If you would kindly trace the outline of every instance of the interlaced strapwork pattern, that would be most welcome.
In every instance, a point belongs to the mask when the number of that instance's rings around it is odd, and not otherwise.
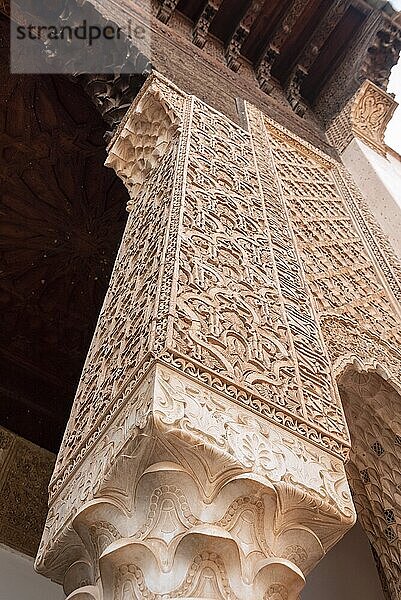
[[[380,282],[373,264],[353,223],[350,213],[341,196],[332,175],[332,169],[316,157],[303,155],[293,146],[272,136],[271,141],[283,192],[291,212],[291,217],[299,248],[302,254],[305,273],[311,286],[321,313],[334,312],[365,323],[369,327],[379,328],[380,333],[391,339],[399,330],[399,323],[395,316],[386,291]]]
[[[291,352],[288,328],[283,317],[274,271],[269,238],[257,174],[247,133],[198,102],[193,118],[180,250],[176,317],[174,321],[173,348],[219,374],[286,408],[294,414],[303,415],[302,400],[296,385],[294,358]]]
[[[306,277],[315,297],[330,355],[335,362],[351,354],[364,362],[379,362],[396,381],[401,376],[401,355],[398,350],[401,337],[401,325],[395,299],[390,292],[390,285],[394,295],[398,298],[397,271],[390,268],[392,257],[386,257],[386,248],[370,225],[371,218],[363,204],[358,208],[355,203],[362,202],[354,188],[350,190],[337,165],[267,123],[272,150],[281,184],[282,193],[289,208],[299,250],[301,254]],[[363,225],[366,231],[360,232],[358,223],[365,217]],[[378,260],[372,261],[371,254]]]
[[[380,369],[395,387],[401,382],[401,329],[397,301],[399,297],[399,267],[376,223],[368,212],[358,191],[341,168],[331,160],[281,129],[266,122],[273,159],[280,182],[281,194],[290,212],[291,220],[306,277],[314,295],[328,349],[336,371],[341,372],[347,364],[354,363],[362,370]],[[342,379],[341,390],[351,434],[352,450],[348,473],[359,517],[372,544],[386,598],[395,600],[401,597],[400,576],[401,479],[399,475],[399,443],[401,439],[400,397],[392,386],[374,373],[358,374],[353,372]],[[306,404],[311,419],[317,407]]]

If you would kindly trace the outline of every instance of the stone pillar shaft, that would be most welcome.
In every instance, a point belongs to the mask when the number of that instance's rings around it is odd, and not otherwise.
[[[270,153],[268,132],[262,113],[248,105],[248,132],[194,97],[186,95],[162,77],[153,74],[134,103],[109,148],[108,165],[114,168],[130,190],[129,220],[50,486],[50,511],[36,565],[38,570],[63,583],[70,598],[105,600],[199,598],[214,600],[297,600],[306,575],[354,522],[354,513],[344,469],[349,443],[343,412],[298,253]]]

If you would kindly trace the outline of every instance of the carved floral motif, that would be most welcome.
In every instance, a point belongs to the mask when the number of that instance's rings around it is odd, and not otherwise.
[[[251,589],[255,597],[267,597],[279,581],[289,598],[295,600],[303,584],[303,577],[354,521],[354,514],[342,461],[259,417],[170,368],[155,366],[120,411],[98,442],[96,452],[87,458],[65,489],[64,495],[52,504],[36,567],[60,580],[69,552],[74,552],[75,564],[84,562],[93,566],[86,570],[85,586],[96,587],[94,573],[100,573],[104,596],[120,600],[130,596],[156,598],[161,594],[175,598],[203,592],[221,600],[232,598],[246,600]],[[82,567],[75,573],[69,572],[68,585],[74,587],[73,580],[82,578]],[[221,553],[215,551],[217,540]]]

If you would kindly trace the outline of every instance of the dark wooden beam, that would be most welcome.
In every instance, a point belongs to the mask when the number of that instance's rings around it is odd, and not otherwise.
[[[399,24],[381,15],[380,23],[375,36],[368,48],[357,75],[359,82],[368,79],[386,91],[389,79],[392,67],[397,63],[400,55],[401,45],[401,30]]]
[[[350,67],[349,74],[349,79],[356,82],[357,78],[355,74],[357,72],[358,54],[355,50],[354,42],[362,35],[363,25],[367,17],[352,5],[351,5],[345,15],[326,41],[319,54],[309,71],[301,90],[303,98],[313,105],[327,82],[336,71],[341,62],[345,61],[347,54]]]
[[[209,32],[209,28],[223,1],[224,0],[207,0],[206,4],[201,13],[194,27],[193,34],[193,41],[198,47],[203,48],[205,44],[207,36]]]
[[[252,1],[248,9],[236,28],[230,40],[226,49],[226,58],[228,66],[234,71],[238,72],[240,65],[239,60],[238,60],[241,53],[241,49],[247,38],[251,29],[263,6],[265,0],[252,0]]]
[[[256,73],[261,89],[269,94],[272,88],[270,81],[271,79],[271,69],[276,59],[280,54],[283,47],[291,35],[294,27],[307,6],[313,0],[293,0],[289,9],[282,17],[276,28],[275,33],[261,57],[256,69]]]
[[[178,4],[179,0],[159,0],[160,6],[157,15],[158,19],[164,23],[167,24],[171,16],[175,10]]]
[[[288,99],[295,112],[301,116],[305,113],[307,106],[301,95],[301,88],[312,66],[319,54],[324,44],[341,20],[347,11],[351,3],[351,0],[333,0],[329,9],[324,15],[309,41],[306,45],[288,79],[286,89]]]
[[[241,52],[242,55],[254,64],[258,64],[259,59],[266,48],[272,36],[275,32],[278,25],[287,11],[293,0],[268,0],[265,4],[250,33],[246,41],[243,45]]]

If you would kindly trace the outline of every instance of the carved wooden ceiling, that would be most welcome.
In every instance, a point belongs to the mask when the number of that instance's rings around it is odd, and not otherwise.
[[[169,31],[155,23],[155,18],[174,29],[173,39],[190,37],[194,44],[236,72],[254,75],[249,79],[269,95],[275,88],[280,87],[294,111],[301,117],[311,108],[325,125],[329,124],[366,79],[386,90],[391,69],[397,63],[401,47],[401,12],[397,13],[388,0],[123,0],[117,3],[112,0],[70,0],[51,0],[46,9],[54,15],[54,23],[82,23],[83,19],[122,25],[123,37],[120,46],[111,48],[104,64],[112,64],[116,56],[120,56],[116,73],[107,75],[80,75],[79,80],[112,129],[118,124],[152,67],[164,74],[171,50],[163,47],[163,36],[171,37]],[[139,47],[127,34],[125,11],[143,19],[145,11],[150,33],[150,46]],[[14,18],[22,23],[38,9],[34,0],[14,0]],[[54,68],[63,61],[55,45],[47,43],[45,55]],[[72,72],[80,73],[79,52],[71,55],[68,62]],[[0,4],[0,11],[9,16],[9,0],[3,0]]]
[[[57,449],[73,399],[75,389],[105,292],[126,218],[126,190],[113,171],[104,167],[105,146],[103,136],[107,127],[81,87],[59,76],[10,76],[7,55],[7,22],[1,21],[0,112],[1,159],[0,164],[0,262],[0,383],[1,388],[0,424],[51,450]]]
[[[234,71],[240,71],[242,61],[248,61],[254,68],[256,76],[262,89],[269,93],[274,85],[278,84],[285,89],[289,102],[300,116],[305,112],[304,99],[313,104],[361,31],[366,26],[366,57],[370,52],[370,40],[380,56],[374,57],[381,66],[373,65],[365,75],[378,85],[385,87],[391,67],[396,63],[401,44],[401,38],[395,12],[389,3],[381,0],[236,0],[159,0],[158,18],[165,23],[169,23],[175,13],[180,13],[193,23],[193,42],[202,49],[210,35],[224,44],[226,64]],[[351,71],[348,76],[358,78],[361,74]],[[378,31],[378,41],[374,41]]]

